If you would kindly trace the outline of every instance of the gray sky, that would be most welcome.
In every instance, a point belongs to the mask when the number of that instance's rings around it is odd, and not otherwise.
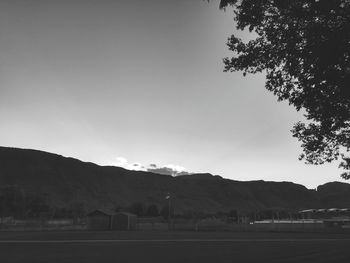
[[[329,181],[340,180],[337,164],[318,166],[307,165],[297,160],[301,150],[299,143],[291,135],[290,130],[295,122],[302,119],[302,115],[284,103],[279,103],[273,95],[264,89],[264,75],[249,75],[243,78],[242,73],[224,73],[222,58],[230,54],[225,45],[226,39],[234,30],[231,10],[224,12],[218,10],[218,1],[184,0],[117,1],[107,0],[0,0],[0,145],[43,150],[101,164],[131,166],[165,165],[192,172],[208,172],[236,180],[258,180],[291,181],[303,184],[310,188]],[[246,39],[251,37],[248,33],[234,32]]]

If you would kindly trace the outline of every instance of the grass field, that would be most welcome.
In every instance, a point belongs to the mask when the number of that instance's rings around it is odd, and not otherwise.
[[[21,262],[58,262],[62,263],[69,262],[82,262],[86,263],[95,262],[101,263],[106,262],[150,262],[154,263],[187,262],[216,263],[227,262],[333,262],[350,262],[350,235],[326,233],[246,233],[208,232],[204,233],[186,232],[97,232],[81,231],[73,232],[0,232],[0,263]]]

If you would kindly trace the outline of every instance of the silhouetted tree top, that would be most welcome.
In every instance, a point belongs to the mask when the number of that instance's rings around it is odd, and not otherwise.
[[[233,57],[224,59],[225,71],[243,71],[243,74],[266,72],[266,88],[277,96],[279,101],[286,100],[298,110],[304,110],[307,123],[297,122],[292,129],[293,136],[301,141],[304,153],[299,157],[308,163],[315,164],[320,164],[342,158],[340,166],[346,170],[341,177],[350,179],[350,159],[349,155],[350,147],[350,0],[222,0],[219,7],[223,9],[232,5],[237,29],[242,30],[246,29],[255,33],[256,39],[245,42],[233,35],[228,40],[227,45],[233,53]]]

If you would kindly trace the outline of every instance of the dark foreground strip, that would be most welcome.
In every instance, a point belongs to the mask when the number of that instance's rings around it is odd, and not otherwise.
[[[28,243],[56,243],[54,244],[61,243],[63,244],[68,243],[175,243],[206,242],[267,242],[323,242],[350,241],[350,238],[337,239],[333,238],[317,238],[313,239],[154,239],[150,240],[144,239],[99,239],[93,240],[95,239],[87,240],[0,240],[0,244],[19,243],[19,244]]]

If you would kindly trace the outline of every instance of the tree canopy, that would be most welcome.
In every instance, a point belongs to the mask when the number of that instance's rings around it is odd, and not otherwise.
[[[243,74],[266,72],[266,88],[278,97],[279,101],[287,101],[298,110],[304,110],[307,122],[297,122],[292,129],[293,136],[302,142],[303,152],[299,158],[311,164],[321,164],[342,158],[340,167],[345,169],[341,176],[346,179],[350,179],[350,22],[350,0],[221,0],[219,8],[233,7],[235,20],[237,29],[242,30],[247,29],[257,35],[255,39],[245,42],[234,35],[228,38],[227,46],[233,52],[233,56],[229,58],[224,58],[225,71],[243,71]]]

